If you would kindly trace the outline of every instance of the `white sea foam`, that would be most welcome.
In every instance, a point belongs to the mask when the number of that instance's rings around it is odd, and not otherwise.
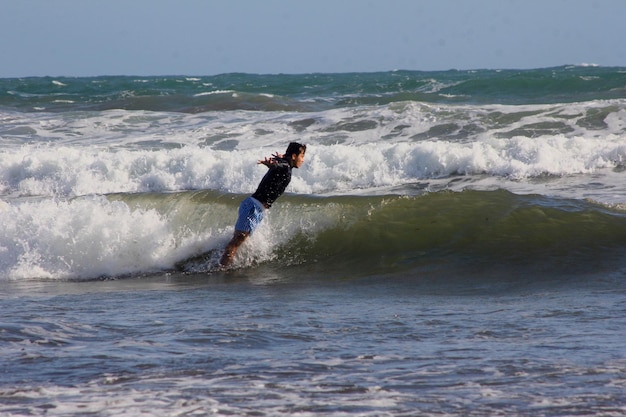
[[[198,97],[214,95],[223,94],[227,94],[234,93],[234,90],[217,90],[213,91],[205,92],[195,94],[194,97]]]
[[[291,191],[299,193],[346,192],[371,188],[396,186],[417,181],[460,175],[487,175],[519,180],[545,175],[562,176],[591,173],[622,164],[626,161],[626,145],[621,137],[612,135],[599,139],[557,135],[541,140],[525,137],[502,139],[488,137],[469,143],[430,140],[415,142],[317,145],[310,143],[305,165],[294,174]],[[239,193],[252,192],[266,170],[255,161],[280,149],[273,147],[224,151],[190,145],[173,149],[100,149],[92,147],[48,146],[31,145],[0,152],[0,193],[27,196],[77,196],[98,193],[163,191],[197,189],[211,189]]]
[[[412,415],[417,407],[427,416],[458,415],[460,411],[471,415],[528,414],[551,415],[556,408],[565,415],[589,410],[591,414],[600,410],[602,415],[621,416],[625,409],[620,400],[619,389],[604,385],[614,374],[618,388],[623,385],[623,371],[606,369],[603,365],[593,368],[577,365],[569,369],[555,360],[556,365],[550,365],[555,381],[543,382],[542,389],[529,390],[528,386],[534,387],[533,378],[541,378],[543,369],[530,359],[525,361],[535,367],[530,375],[500,375],[498,369],[517,369],[517,363],[506,358],[498,360],[506,364],[477,372],[469,365],[463,367],[445,362],[445,357],[438,362],[408,355],[392,361],[381,359],[340,359],[327,366],[316,357],[300,363],[291,359],[294,355],[278,358],[280,354],[271,349],[253,367],[250,350],[235,349],[242,364],[207,372],[205,363],[193,364],[197,369],[181,371],[144,372],[139,377],[132,374],[103,374],[81,384],[60,384],[25,385],[1,390],[0,395],[9,400],[0,406],[0,411],[10,412],[19,408],[26,415],[33,415],[47,407],[46,416],[91,415],[127,416],[146,415],[157,416],[208,415],[223,416],[255,414],[261,416],[351,416]],[[279,319],[264,317],[266,321],[257,332],[271,334],[272,324]],[[327,336],[323,330],[322,335],[302,345],[305,351],[316,351],[316,342]],[[201,330],[206,334],[223,328],[219,322]],[[435,338],[434,346],[446,353],[445,342]],[[344,330],[341,337],[356,345],[350,331]],[[456,362],[468,363],[469,359],[459,355],[457,348]],[[596,377],[591,383],[580,377],[591,373]],[[245,337],[245,329],[230,332],[241,338]],[[577,389],[568,391],[561,387],[567,383]],[[409,365],[419,368],[419,373],[407,369]],[[315,373],[306,369],[317,365]],[[257,316],[247,319],[256,324]],[[194,351],[188,348],[188,355],[193,357]],[[144,333],[136,331],[138,337],[145,337]],[[267,371],[271,363],[276,371]],[[327,320],[328,315],[317,313]]]
[[[19,203],[15,202],[0,212],[3,233],[0,237],[0,277],[11,279],[44,278],[92,278],[159,269],[172,261],[171,257],[177,254],[174,236],[167,223],[154,210],[131,210],[125,203],[111,202],[101,197],[69,201],[45,200]]]

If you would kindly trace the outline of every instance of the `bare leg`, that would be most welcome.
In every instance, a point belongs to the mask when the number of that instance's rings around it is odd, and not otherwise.
[[[235,231],[233,237],[227,245],[224,253],[220,261],[221,266],[225,267],[229,266],[232,262],[236,253],[241,245],[246,239],[249,235],[249,233],[239,231]]]

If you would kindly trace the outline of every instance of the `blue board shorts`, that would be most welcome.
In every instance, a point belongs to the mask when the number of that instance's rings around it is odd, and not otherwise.
[[[262,203],[252,197],[248,197],[240,203],[238,219],[235,225],[235,230],[238,231],[252,234],[263,218],[264,210]]]

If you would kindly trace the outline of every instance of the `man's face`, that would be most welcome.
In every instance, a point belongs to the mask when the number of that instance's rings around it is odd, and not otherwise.
[[[304,157],[305,153],[304,150],[297,155],[293,154],[291,155],[292,161],[292,166],[296,168],[300,168],[302,165],[304,161]]]

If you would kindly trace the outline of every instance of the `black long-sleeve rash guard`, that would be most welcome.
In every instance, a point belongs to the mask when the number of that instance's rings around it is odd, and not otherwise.
[[[292,168],[288,161],[280,158],[275,165],[270,166],[268,171],[261,181],[256,191],[252,196],[264,205],[265,208],[270,208],[274,201],[283,194],[291,179]]]

